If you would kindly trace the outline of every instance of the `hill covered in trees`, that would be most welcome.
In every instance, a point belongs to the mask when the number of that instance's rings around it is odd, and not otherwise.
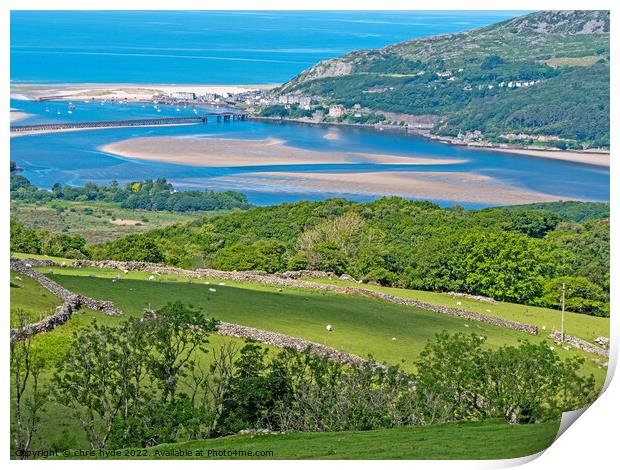
[[[393,112],[437,118],[433,134],[454,137],[478,131],[486,141],[530,144],[543,142],[560,148],[609,147],[609,80],[610,52],[608,11],[545,11],[519,17],[489,26],[459,33],[416,39],[374,50],[355,51],[342,57],[323,61],[303,72],[277,90],[279,94],[317,95],[350,108],[357,104],[375,111]]]
[[[89,247],[89,256],[95,259],[136,260],[166,263],[183,267],[212,267],[224,270],[263,270],[269,272],[304,269],[315,269],[349,274],[363,281],[406,288],[439,291],[456,291],[485,295],[501,300],[558,308],[560,285],[565,282],[569,290],[567,305],[574,311],[607,316],[609,311],[609,218],[598,218],[609,206],[588,204],[583,211],[577,210],[578,202],[550,205],[548,210],[524,206],[467,211],[459,207],[445,209],[428,202],[413,202],[398,198],[383,198],[370,203],[357,203],[336,199],[320,202],[302,202],[250,209],[180,224]]]

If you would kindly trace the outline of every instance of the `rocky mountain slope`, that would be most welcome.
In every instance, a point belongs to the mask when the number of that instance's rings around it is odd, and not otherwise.
[[[363,50],[321,62],[303,72],[276,91],[280,94],[318,95],[333,103],[339,103],[349,107],[357,104],[378,111],[426,115],[433,114],[441,117],[433,133],[450,136],[474,132],[489,141],[542,141],[562,147],[608,147],[609,140],[609,11],[545,11],[519,17],[489,26],[459,33],[415,39],[376,50]]]

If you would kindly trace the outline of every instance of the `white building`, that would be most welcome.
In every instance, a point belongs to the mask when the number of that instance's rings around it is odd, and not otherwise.
[[[170,97],[176,99],[188,100],[192,100],[196,99],[196,94],[193,92],[174,92],[170,94]]]
[[[344,107],[340,105],[329,106],[329,115],[330,117],[339,118],[343,116],[344,114]]]

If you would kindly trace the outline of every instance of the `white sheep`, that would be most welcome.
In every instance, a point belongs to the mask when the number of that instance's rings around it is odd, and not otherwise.
[[[332,331],[332,326],[331,324],[327,324],[329,325],[325,325],[327,326],[325,327],[327,331]]]
[[[209,288],[209,290],[208,288],[209,292],[216,292],[216,289],[214,288]]]

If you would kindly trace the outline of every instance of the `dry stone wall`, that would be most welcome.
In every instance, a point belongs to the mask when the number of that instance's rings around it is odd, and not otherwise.
[[[77,302],[80,306],[94,310],[101,311],[106,314],[114,316],[122,315],[122,311],[115,306],[112,302],[93,299],[89,297],[75,294],[32,268],[36,263],[32,260],[23,261],[15,259],[11,259],[10,264],[10,269],[20,274],[28,276],[36,281],[45,288],[65,302]],[[40,266],[54,266],[57,264],[45,264]]]
[[[55,313],[43,319],[36,323],[29,324],[22,328],[12,328],[10,334],[10,339],[11,343],[17,341],[23,340],[27,337],[52,330],[57,327],[67,322],[74,312],[78,310],[80,307],[78,296],[74,296],[74,299],[66,301],[62,305],[57,307]]]
[[[366,361],[357,355],[346,353],[330,347],[291,336],[224,322],[220,322],[217,330],[217,334],[254,340],[265,344],[283,348],[291,348],[299,352],[306,351],[317,356],[329,359],[336,362],[359,366],[363,365]]]
[[[573,347],[583,350],[587,352],[606,357],[609,357],[609,350],[596,346],[584,340],[570,335],[564,334],[564,343],[568,344]],[[558,331],[554,331],[548,336],[553,340],[558,343],[562,342],[562,333]]]

